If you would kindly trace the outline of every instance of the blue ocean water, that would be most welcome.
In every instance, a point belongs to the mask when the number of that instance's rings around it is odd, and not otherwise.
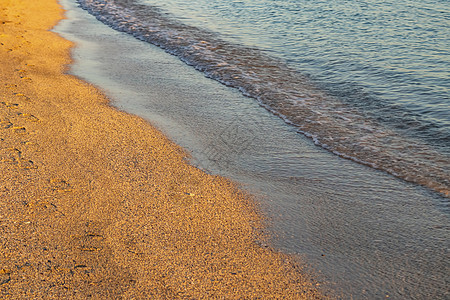
[[[429,187],[448,197],[450,188],[450,38],[450,11],[446,0],[412,1],[408,0],[392,1],[368,0],[364,1],[280,0],[225,1],[211,0],[188,1],[182,0],[79,0],[80,4],[108,25],[159,46],[218,81],[241,90],[245,95],[257,99],[261,105],[297,128],[298,132],[312,138],[316,144],[340,156],[387,172],[408,181]]]

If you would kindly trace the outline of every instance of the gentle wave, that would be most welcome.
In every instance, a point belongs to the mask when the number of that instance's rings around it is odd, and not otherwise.
[[[290,124],[296,127],[299,132],[313,139],[316,144],[340,156],[387,172],[393,175],[430,188],[448,197],[450,196],[450,157],[445,153],[439,152],[423,141],[412,137],[401,135],[381,122],[367,116],[357,106],[350,106],[339,99],[330,95],[313,83],[309,79],[287,65],[282,61],[269,56],[260,50],[224,41],[216,33],[190,26],[172,18],[157,8],[147,5],[141,5],[132,0],[78,0],[81,7],[87,10],[101,21],[117,30],[128,33],[144,41],[157,45],[212,78],[226,85],[239,89],[244,95],[257,99],[261,105]]]

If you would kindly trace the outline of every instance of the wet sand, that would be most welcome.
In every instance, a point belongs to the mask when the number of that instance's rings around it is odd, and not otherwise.
[[[148,298],[264,298],[311,299],[322,298],[306,275],[302,275],[301,265],[292,258],[275,252],[264,245],[263,222],[251,198],[238,190],[233,183],[223,178],[206,174],[185,162],[186,153],[145,121],[110,107],[104,95],[92,86],[64,73],[71,60],[69,54],[71,43],[48,31],[63,17],[63,11],[55,0],[0,0],[0,232],[0,298],[22,299],[49,298],[143,299]]]

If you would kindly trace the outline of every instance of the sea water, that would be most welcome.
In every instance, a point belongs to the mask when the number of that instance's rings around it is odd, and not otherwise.
[[[394,1],[367,0],[363,1],[330,1],[256,0],[240,1],[206,0],[194,1],[172,0],[165,1],[153,0],[80,0],[81,5],[110,26],[157,45],[222,83],[239,89],[246,95],[254,98],[267,109],[297,128],[298,132],[312,138],[315,143],[336,154],[390,173],[403,179],[426,186],[448,196],[450,184],[450,43],[450,11],[447,0],[412,1],[408,0]]]
[[[419,13],[409,6],[383,3],[388,9],[383,11],[377,1],[367,2],[363,10],[359,5],[365,2],[313,1],[199,1],[194,3],[179,1],[150,2],[122,1],[81,1],[82,5],[112,27],[158,45],[215,80],[237,88],[239,92],[208,80],[200,73],[149,45],[96,23],[81,11],[65,32],[79,44],[74,56],[77,62],[72,72],[100,86],[111,95],[116,106],[145,117],[162,129],[191,153],[195,164],[211,172],[231,177],[256,195],[268,217],[274,245],[283,251],[301,255],[326,282],[326,286],[347,298],[444,298],[448,296],[449,246],[448,200],[445,196],[448,186],[448,96],[442,92],[448,84],[445,69],[429,72],[437,75],[429,88],[437,90],[432,97],[414,97],[425,113],[404,99],[395,103],[395,96],[409,81],[386,77],[382,88],[382,72],[396,69],[388,66],[399,58],[385,58],[390,62],[380,63],[381,58],[374,59],[373,69],[367,57],[376,56],[380,50],[353,50],[365,39],[356,27],[352,8],[377,19],[372,29],[384,33],[388,19],[394,24],[395,9]],[[350,34],[333,28],[346,15]],[[433,67],[438,69],[449,62],[444,52]],[[428,9],[430,16],[436,11],[444,15],[438,24],[445,24],[445,9]],[[424,131],[417,130],[418,122],[434,123]],[[366,65],[359,70],[352,58],[365,55],[359,62]],[[324,63],[334,50],[338,63]],[[405,179],[426,186],[429,190],[401,181]],[[349,35],[346,48],[336,40]],[[388,46],[387,37],[380,38],[378,44]],[[418,80],[428,81],[433,76],[417,76]],[[417,60],[414,69],[421,63],[428,66],[430,62]],[[437,33],[447,30],[444,26],[437,26]],[[408,123],[412,115],[416,122],[414,126]],[[384,54],[393,56],[395,51],[391,49]],[[406,71],[393,77],[409,76]],[[413,175],[405,176],[406,170],[411,170]],[[382,172],[390,172],[401,180]],[[417,9],[427,7],[423,2]]]

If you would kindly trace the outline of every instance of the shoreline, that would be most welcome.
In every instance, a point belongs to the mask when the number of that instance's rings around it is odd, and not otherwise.
[[[1,129],[0,165],[2,176],[1,189],[0,296],[15,298],[51,298],[92,297],[96,298],[135,297],[179,298],[212,297],[239,298],[275,297],[316,299],[322,298],[308,278],[301,273],[300,266],[289,257],[257,245],[257,241],[264,239],[261,232],[263,222],[249,196],[242,193],[227,179],[207,174],[185,163],[186,153],[144,120],[117,110],[109,105],[109,101],[93,86],[65,73],[71,61],[70,54],[72,43],[48,31],[63,18],[63,10],[56,0],[30,1],[1,1],[0,24],[1,97],[0,106]]]

